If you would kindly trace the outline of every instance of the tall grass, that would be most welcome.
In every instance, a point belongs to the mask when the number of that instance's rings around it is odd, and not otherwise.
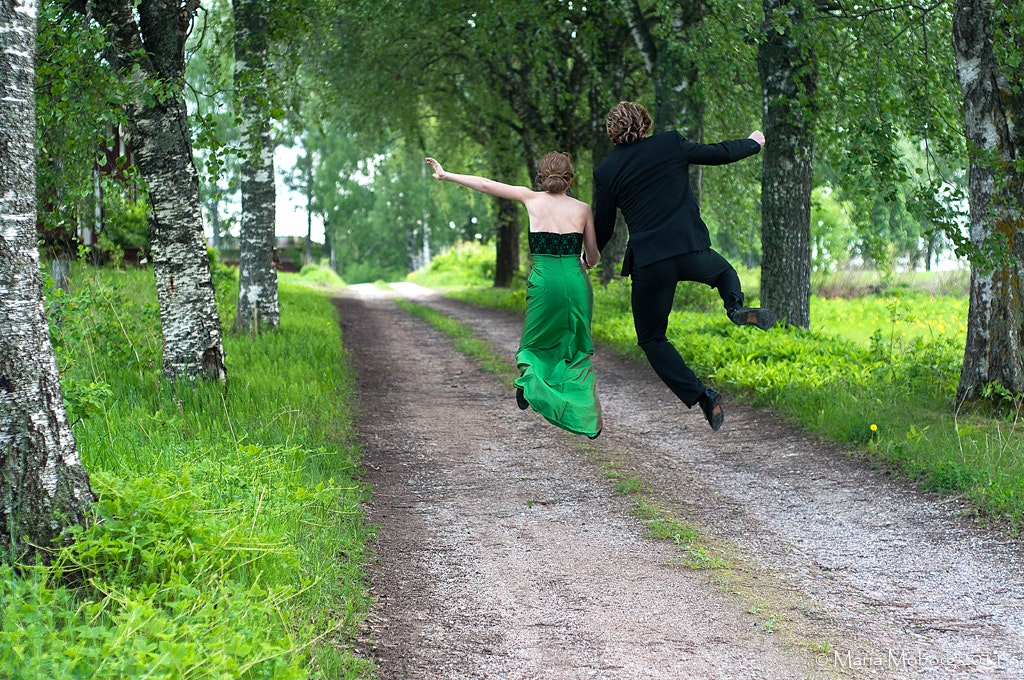
[[[160,337],[151,272],[82,270],[76,273],[77,293],[51,298],[51,317],[76,441],[99,502],[94,506],[95,522],[79,532],[73,545],[56,553],[52,566],[0,573],[0,678],[346,678],[365,677],[372,665],[352,652],[350,642],[368,606],[362,571],[368,529],[359,508],[367,493],[355,478],[358,450],[352,439],[351,405],[353,388],[332,306],[327,296],[281,280],[281,329],[258,337],[225,335],[228,384],[168,385],[160,376]],[[218,306],[227,329],[237,288],[231,276],[217,269]]]
[[[925,489],[963,496],[982,519],[998,522],[1016,532],[1024,528],[1024,438],[1020,421],[1023,395],[997,395],[985,404],[962,408],[954,403],[966,336],[967,301],[962,294],[963,275],[953,274],[906,275],[885,287],[863,275],[847,280],[834,276],[816,281],[829,296],[815,295],[811,301],[812,330],[778,327],[768,332],[734,326],[727,319],[715,292],[695,284],[679,284],[668,335],[688,363],[705,381],[740,401],[775,411],[793,423],[904,475]],[[595,281],[594,338],[605,346],[639,361],[645,360],[635,341],[627,280],[617,279],[602,287]],[[520,311],[524,308],[524,292],[466,285],[447,294],[477,304]],[[746,289],[756,291],[748,300],[756,303],[757,272],[740,272]],[[935,290],[956,290],[957,294],[936,294]]]

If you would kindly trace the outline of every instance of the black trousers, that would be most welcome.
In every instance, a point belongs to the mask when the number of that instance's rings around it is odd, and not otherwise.
[[[632,283],[631,298],[633,315],[638,344],[644,351],[651,365],[660,378],[688,407],[692,407],[703,393],[705,386],[696,376],[666,337],[667,328],[677,282],[684,281],[700,282],[718,290],[726,310],[742,307],[744,298],[738,275],[733,267],[716,251],[710,249],[678,255],[640,267],[633,266],[631,274]]]

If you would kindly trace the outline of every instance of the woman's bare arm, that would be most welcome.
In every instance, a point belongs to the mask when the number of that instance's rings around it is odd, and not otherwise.
[[[594,267],[600,260],[600,252],[597,246],[595,226],[592,212],[588,205],[587,210],[587,217],[585,227],[583,234],[584,238],[584,247],[583,260],[584,264],[588,269]]]
[[[445,171],[439,162],[435,159],[427,157],[426,162],[434,168],[433,178],[444,181],[450,181],[487,194],[502,198],[524,202],[535,193],[527,187],[508,185],[485,177],[452,173]]]

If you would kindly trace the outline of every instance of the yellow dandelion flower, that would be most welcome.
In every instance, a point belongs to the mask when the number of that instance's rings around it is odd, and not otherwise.
[[[877,424],[872,423],[870,426],[870,430],[873,432],[877,432],[878,428]]]

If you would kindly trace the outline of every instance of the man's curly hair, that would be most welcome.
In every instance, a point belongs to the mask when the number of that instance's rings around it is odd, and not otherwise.
[[[611,109],[606,120],[606,129],[612,144],[631,144],[647,137],[652,124],[652,120],[647,110],[643,105],[628,101],[621,101]]]

